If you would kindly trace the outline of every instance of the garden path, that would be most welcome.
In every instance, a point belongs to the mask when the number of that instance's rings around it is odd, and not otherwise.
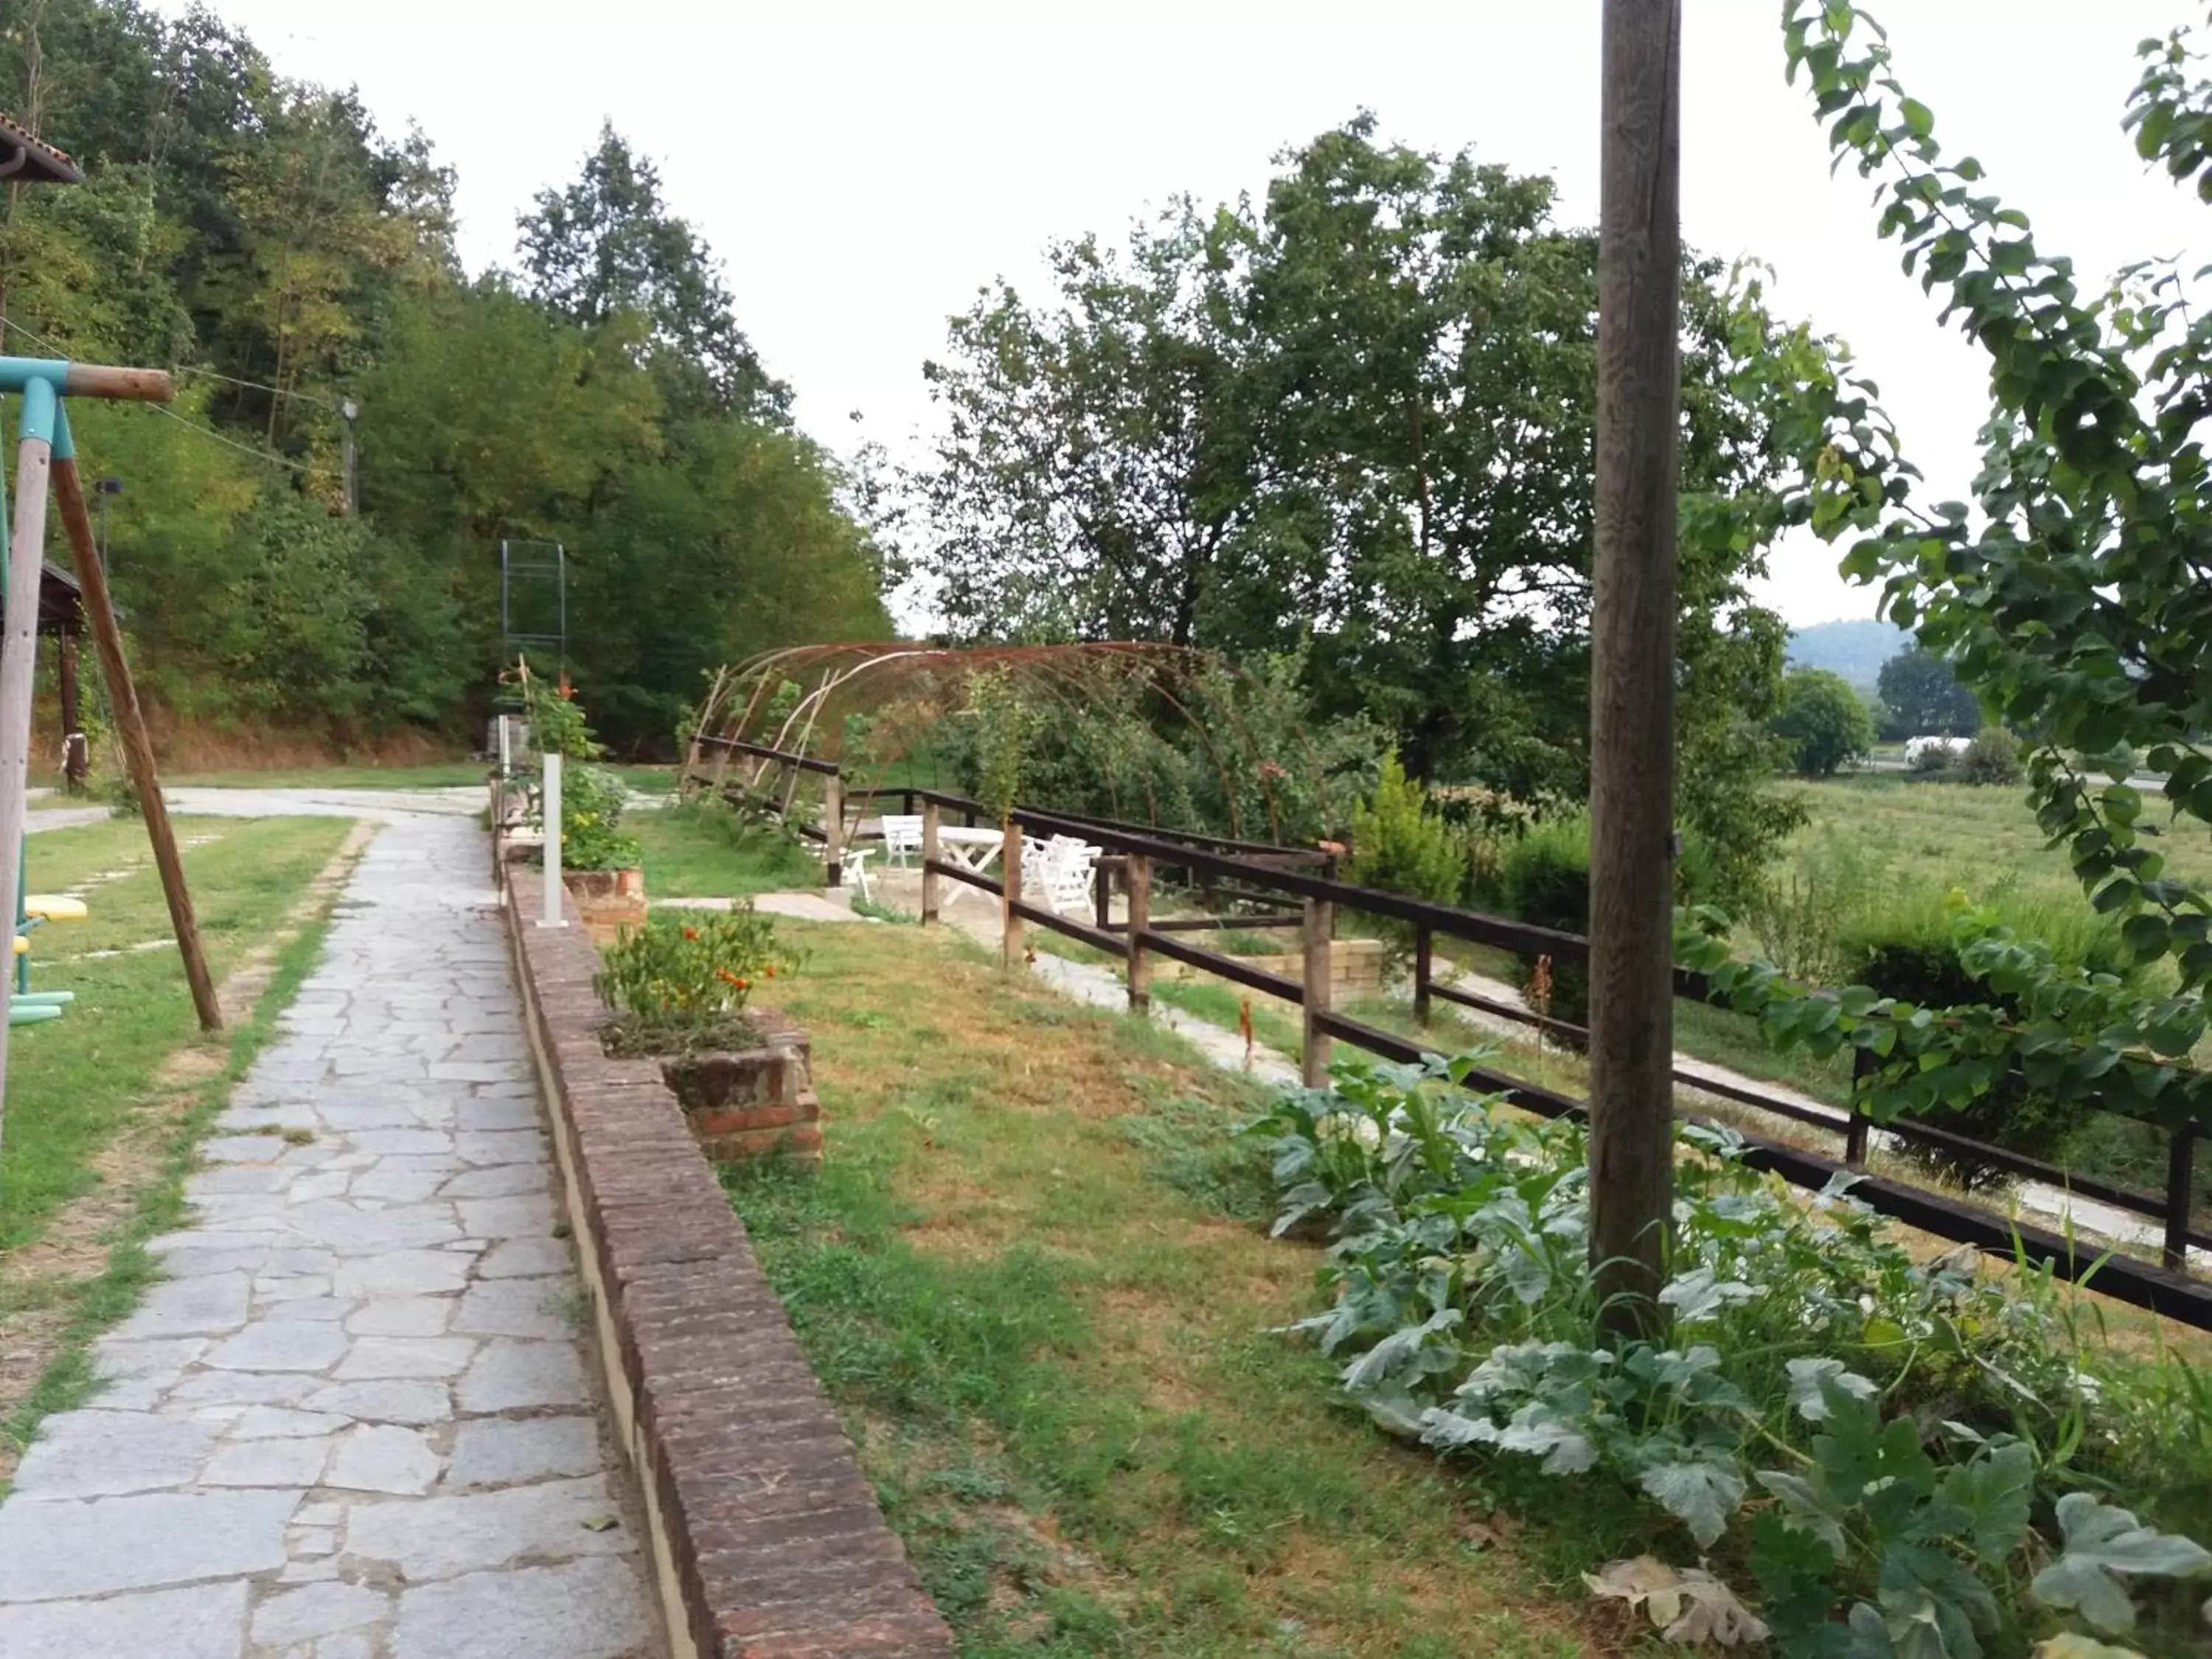
[[[48,1418],[0,1509],[0,1659],[628,1659],[659,1651],[637,1547],[575,1327],[580,1293],[549,1191],[552,1170],[479,829],[441,802],[426,812],[390,798],[363,805],[386,822],[349,881],[324,956],[237,1092],[189,1186],[195,1224],[154,1242],[171,1275],[94,1352],[105,1385],[84,1408]],[[234,811],[273,794],[304,811],[357,810],[326,792],[210,791]]]

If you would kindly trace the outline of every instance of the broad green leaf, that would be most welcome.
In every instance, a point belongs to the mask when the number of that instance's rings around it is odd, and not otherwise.
[[[2032,1592],[2049,1606],[2075,1609],[2097,1630],[2112,1633],[2133,1627],[2136,1614],[2132,1599],[2119,1576],[2189,1577],[2212,1568],[2212,1554],[2192,1540],[2142,1525],[2131,1512],[2106,1504],[2091,1494],[2074,1491],[2059,1498],[2056,1511],[2065,1544],[2060,1557],[2034,1576]]]
[[[1702,1460],[1657,1463],[1644,1470],[1638,1484],[1670,1513],[1682,1520],[1701,1547],[1710,1547],[1725,1530],[1727,1521],[1741,1502],[1747,1484],[1733,1465]]]
[[[1879,1391],[1870,1380],[1848,1370],[1842,1360],[1824,1357],[1791,1359],[1787,1364],[1791,1402],[1798,1413],[1808,1422],[1830,1421],[1838,1395],[1848,1401],[1871,1401]]]
[[[2021,1442],[1984,1450],[1968,1462],[1948,1469],[1938,1483],[1937,1498],[1970,1516],[1966,1534],[1978,1556],[1990,1561],[2002,1560],[2018,1547],[2028,1527],[2034,1481],[2034,1461],[2030,1447]]]

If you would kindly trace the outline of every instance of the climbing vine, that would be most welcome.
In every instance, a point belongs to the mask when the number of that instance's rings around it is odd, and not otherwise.
[[[1924,505],[1872,386],[1838,354],[1779,354],[1744,368],[1776,383],[1800,474],[1776,510],[1833,542],[1850,537],[1844,574],[1883,586],[1882,611],[1939,653],[2031,744],[2027,778],[2039,824],[2068,855],[2092,907],[2115,918],[2139,963],[2171,963],[2172,994],[2147,995],[2089,971],[2060,969],[2040,945],[2014,937],[1987,913],[1961,906],[1954,925],[1963,962],[2008,1005],[1929,1011],[1863,988],[1812,993],[1788,984],[1767,964],[1730,962],[1713,915],[1684,917],[1685,959],[1711,972],[1717,991],[1786,1042],[1865,1048],[1881,1062],[1869,1103],[1878,1116],[1966,1097],[2015,1068],[2042,1087],[2166,1124],[2212,1129],[2212,1082],[2179,1064],[2203,1036],[2212,966],[2212,899],[2167,872],[2159,843],[2171,827],[2212,824],[2212,763],[2200,736],[2212,726],[2212,495],[2203,435],[2212,398],[2212,317],[2195,314],[2183,276],[2166,260],[2132,265],[2106,288],[2085,294],[2068,259],[2041,249],[2026,216],[1983,189],[1984,170],[1971,156],[1949,157],[1935,136],[1935,115],[1898,82],[1885,31],[1859,7],[1786,0],[1784,25],[1790,79],[1804,75],[1837,160],[1878,183],[1879,234],[1901,246],[1904,266],[1990,358],[1992,405],[1973,501]],[[2212,201],[2212,85],[2192,73],[2197,55],[2186,28],[2142,46],[2146,65],[2126,114],[2139,153]],[[2165,774],[2166,823],[2128,779],[2139,764]]]

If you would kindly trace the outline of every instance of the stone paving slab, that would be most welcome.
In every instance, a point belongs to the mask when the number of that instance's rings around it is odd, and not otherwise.
[[[0,1509],[0,1659],[650,1659],[662,1651],[637,1547],[582,1361],[578,1286],[549,1195],[550,1164],[479,830],[464,817],[392,812],[352,878],[323,959],[225,1113],[190,1188],[195,1224],[153,1243],[169,1275],[95,1351],[104,1387],[85,1408],[50,1418]]]

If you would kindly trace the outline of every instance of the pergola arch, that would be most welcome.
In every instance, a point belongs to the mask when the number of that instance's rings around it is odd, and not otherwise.
[[[917,733],[967,709],[978,678],[1002,676],[1075,718],[1090,708],[1146,703],[1189,738],[1184,751],[1214,773],[1232,835],[1247,835],[1239,775],[1255,782],[1267,823],[1248,827],[1279,842],[1284,837],[1283,804],[1277,781],[1303,772],[1316,800],[1322,795],[1320,760],[1304,731],[1293,732],[1296,754],[1261,753],[1235,690],[1258,684],[1250,673],[1210,653],[1146,641],[952,647],[909,641],[847,642],[780,647],[718,670],[693,721],[693,733],[845,764],[845,717],[858,714],[902,716],[893,753],[876,753],[879,763],[913,750]],[[1100,779],[1118,817],[1134,810],[1121,804],[1120,779]],[[1160,823],[1160,805],[1148,779],[1143,822]],[[787,685],[798,687],[797,702],[786,709],[777,696]],[[793,771],[784,786],[787,796],[798,780]]]

